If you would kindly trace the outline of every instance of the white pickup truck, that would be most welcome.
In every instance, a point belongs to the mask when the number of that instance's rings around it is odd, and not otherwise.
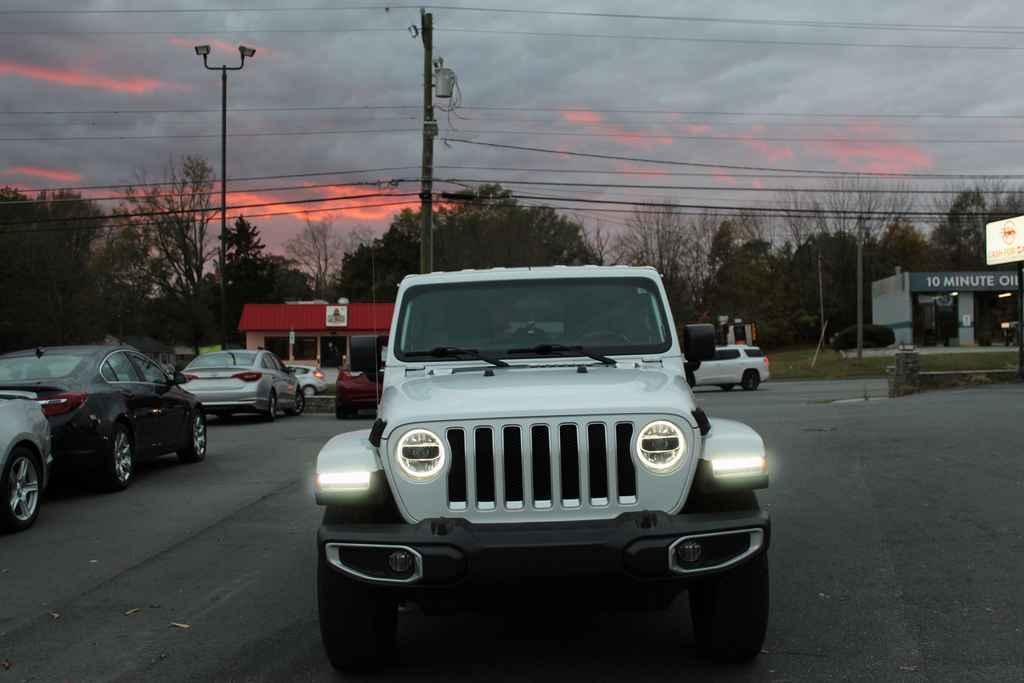
[[[582,610],[663,608],[687,591],[698,653],[717,660],[747,660],[760,653],[768,622],[770,521],[754,492],[768,485],[768,462],[762,437],[742,423],[707,417],[694,401],[685,372],[714,355],[714,331],[711,325],[687,325],[678,339],[659,273],[649,268],[587,266],[501,269],[407,276],[400,285],[384,365],[379,413],[372,429],[338,434],[322,448],[316,464],[315,496],[325,510],[317,539],[319,618],[323,643],[331,663],[340,670],[378,665],[394,652],[399,604],[415,603],[425,614],[518,608],[537,602],[538,618],[564,620],[568,629]],[[350,358],[353,370],[377,373],[381,361],[376,340],[353,337]]]

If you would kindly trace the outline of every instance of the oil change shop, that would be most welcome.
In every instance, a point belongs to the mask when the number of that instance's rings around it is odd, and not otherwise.
[[[949,272],[900,272],[872,283],[872,319],[875,324],[888,326],[893,329],[897,343],[912,343],[919,346],[941,346],[1008,345],[1016,342],[1017,298],[1017,273],[1006,270]]]

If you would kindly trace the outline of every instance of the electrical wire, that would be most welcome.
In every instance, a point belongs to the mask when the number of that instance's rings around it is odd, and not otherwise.
[[[179,134],[98,136],[57,136],[35,137],[0,137],[0,141],[9,142],[94,141],[113,141],[172,139],[221,139],[221,134],[217,133],[196,134]],[[266,137],[333,135],[366,134],[422,133],[422,129],[416,128],[409,129],[343,129],[312,131],[268,131],[228,133],[227,138]]]

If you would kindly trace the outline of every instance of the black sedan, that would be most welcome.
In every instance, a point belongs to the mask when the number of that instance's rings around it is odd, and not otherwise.
[[[34,394],[50,424],[55,469],[81,469],[105,490],[121,490],[129,486],[137,460],[175,451],[182,462],[191,463],[205,459],[207,442],[206,419],[199,401],[178,386],[186,380],[179,372],[170,378],[160,366],[134,349],[117,346],[69,346],[43,348],[0,355],[0,389],[25,391]]]

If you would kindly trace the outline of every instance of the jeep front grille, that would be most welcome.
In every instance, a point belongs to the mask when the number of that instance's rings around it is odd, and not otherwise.
[[[631,441],[634,429],[633,422],[553,422],[538,424],[451,426],[444,431],[452,461],[447,474],[447,503],[451,511],[493,510],[609,508],[635,505],[637,501],[636,473],[631,455]]]

